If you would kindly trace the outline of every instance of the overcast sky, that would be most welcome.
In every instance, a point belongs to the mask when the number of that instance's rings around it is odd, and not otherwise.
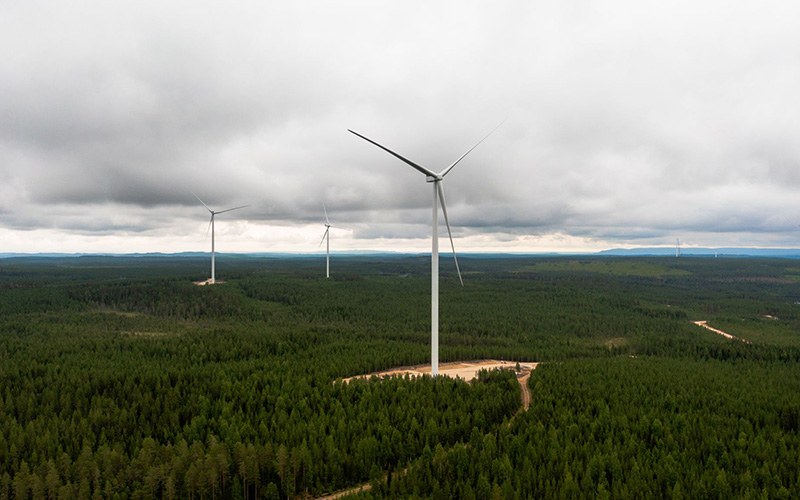
[[[458,251],[592,251],[610,247],[673,246],[677,237],[687,246],[800,247],[800,1],[782,1],[454,1],[118,2],[0,1],[0,252],[164,252],[209,250],[208,214],[192,192],[214,209],[251,205],[216,218],[218,251],[320,251],[324,202],[333,224],[332,250],[430,251],[431,191],[423,175],[346,130],[352,128],[434,171],[445,168],[501,121],[505,123],[446,176],[444,186]]]

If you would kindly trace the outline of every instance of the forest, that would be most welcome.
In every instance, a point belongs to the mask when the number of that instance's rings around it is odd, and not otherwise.
[[[466,255],[460,258],[465,285],[462,289],[451,263],[441,261],[440,361],[494,359],[540,362],[528,381],[533,403],[521,412],[519,383],[512,371],[483,372],[473,383],[441,377],[371,379],[342,382],[345,377],[430,361],[430,257],[410,255],[333,256],[331,279],[324,277],[324,257],[275,258],[225,255],[217,259],[218,286],[194,286],[208,271],[208,258],[191,256],[83,257],[29,257],[0,259],[0,500],[35,498],[311,498],[367,484],[371,487],[350,496],[368,498],[800,498],[800,262],[791,259],[679,257],[571,257]],[[728,339],[691,323],[701,320],[742,340]]]

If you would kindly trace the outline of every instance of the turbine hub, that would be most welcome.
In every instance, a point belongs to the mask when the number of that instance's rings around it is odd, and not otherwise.
[[[441,181],[443,177],[439,176],[432,176],[428,175],[427,177],[426,175],[426,182],[430,183],[435,182]]]

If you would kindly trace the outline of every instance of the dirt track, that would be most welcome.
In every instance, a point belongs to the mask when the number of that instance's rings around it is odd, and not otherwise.
[[[531,403],[531,394],[527,384],[531,374],[531,370],[527,370],[522,376],[517,379],[520,385],[522,406],[520,411],[527,411]]]
[[[734,336],[728,333],[718,329],[709,326],[705,320],[691,322],[697,325],[715,333],[731,340],[736,340],[749,344],[751,343],[748,340]]]
[[[444,376],[461,378],[467,381],[473,380],[480,369],[515,369],[516,362],[511,362],[491,360],[483,360],[481,361],[459,362],[440,364],[439,374]],[[537,367],[538,363],[520,363],[520,371],[517,379],[520,385],[521,401],[520,413],[528,410],[531,403],[531,394],[527,384],[532,371]],[[374,375],[379,377],[394,376],[403,376],[407,374],[413,377],[431,373],[430,365],[417,367],[406,367],[347,378],[345,382],[358,378],[369,379]],[[371,482],[360,485],[320,497],[316,500],[333,500],[373,489]],[[403,472],[394,472],[398,475]]]
[[[356,494],[361,492],[368,491],[372,489],[372,483],[367,483],[362,485],[344,490],[339,491],[325,496],[319,497],[315,500],[333,500],[347,496]]]

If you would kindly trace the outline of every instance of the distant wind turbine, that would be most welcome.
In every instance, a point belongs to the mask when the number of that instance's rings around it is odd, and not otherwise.
[[[326,209],[324,203],[323,208],[325,216],[325,224],[326,229],[320,242],[320,246],[324,240],[326,243],[326,278],[330,278],[330,267],[329,256],[330,248],[329,233],[331,226]]]
[[[445,169],[437,173],[409,160],[374,141],[350,129],[348,131],[385,151],[422,173],[426,175],[426,181],[433,184],[432,225],[431,282],[431,375],[438,376],[438,344],[439,322],[439,272],[438,237],[438,207],[440,203],[446,224],[458,276],[463,287],[463,282],[458,264],[447,213],[445,199],[442,185],[443,179],[453,168],[497,129],[499,125],[490,132]]]
[[[208,207],[193,191],[192,193],[209,212],[211,214],[210,219],[209,226],[211,230],[212,239],[211,244],[211,277],[209,283],[211,284],[215,284],[215,225],[214,223],[216,215],[247,207],[248,205],[240,206],[219,211],[215,211]]]
[[[680,239],[676,238],[676,252],[675,256],[678,257],[680,257],[681,246]]]

